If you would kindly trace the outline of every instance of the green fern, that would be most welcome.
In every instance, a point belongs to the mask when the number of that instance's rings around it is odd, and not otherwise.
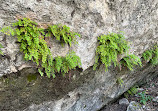
[[[135,55],[131,54],[133,55],[129,55],[125,57],[123,57],[121,61],[120,60],[121,65],[125,66],[131,70],[133,70],[133,68],[135,65],[139,65],[142,66],[142,64],[140,58]]]
[[[145,61],[149,62],[153,65],[158,65],[158,46],[155,46],[155,47],[146,51],[142,54],[142,58],[143,57]]]
[[[134,86],[128,90],[126,90],[128,91],[124,93],[124,95],[127,99],[129,96],[129,95],[133,95],[132,96],[136,94],[137,94],[138,90],[137,88],[139,87],[136,85]]]
[[[117,78],[117,82],[121,85],[121,88],[123,86],[124,82],[121,78]]]
[[[74,52],[70,52],[70,53],[65,56],[67,57],[61,57],[60,60],[57,56],[55,59],[56,63],[56,68],[54,68],[58,71],[56,72],[61,72],[63,74],[70,72],[68,71],[74,69],[77,67],[79,67],[80,69],[81,63],[80,59]]]
[[[128,44],[123,35],[121,34],[119,34],[111,33],[107,35],[103,35],[99,37],[98,36],[99,45],[96,50],[95,64],[94,65],[93,69],[95,70],[96,68],[99,64],[99,60],[103,63],[105,67],[105,71],[109,69],[107,68],[112,65],[113,62],[115,67],[118,65],[119,65],[119,61],[117,61],[118,57],[118,55],[122,54],[128,51],[129,48],[127,44]]]
[[[52,59],[46,62],[49,62],[47,63],[42,63],[42,68],[43,66],[48,77],[52,76],[51,75],[51,73],[53,77],[55,77],[55,73],[62,73],[64,75],[70,71],[68,70],[76,69],[74,68],[79,67],[79,69],[81,65],[81,61],[80,59],[74,52],[70,52],[70,53],[65,56],[67,57],[62,57],[58,56],[53,59]],[[42,75],[44,74],[42,73],[41,73]]]
[[[99,61],[101,61],[103,65],[104,63],[105,68],[105,71],[107,71],[109,66],[111,66],[113,63],[115,67],[118,66],[122,65],[126,66],[131,70],[133,70],[133,67],[136,65],[140,65],[140,67],[142,63],[141,62],[139,58],[140,57],[138,57],[134,55],[129,55],[121,59],[123,60],[119,61],[118,60],[118,55],[120,55],[128,52],[129,47],[127,42],[124,37],[123,34],[119,34],[111,33],[107,35],[103,35],[99,37],[98,36],[99,45],[96,50],[95,63],[93,67],[94,71],[96,69],[99,64]]]
[[[10,35],[14,36],[14,30],[10,27],[3,27],[0,31],[5,34],[8,35],[12,34]]]
[[[49,79],[52,75],[54,79],[55,77],[55,73],[68,73],[69,70],[74,69],[76,68],[74,67],[79,67],[81,66],[81,62],[79,57],[73,52],[71,52],[65,57],[60,57],[60,56],[53,58],[45,40],[45,37],[52,36],[52,35],[56,37],[57,40],[59,40],[63,41],[71,46],[71,43],[74,39],[75,41],[75,36],[78,35],[79,37],[79,34],[75,33],[70,31],[70,28],[64,25],[63,27],[59,27],[58,25],[51,26],[50,25],[48,29],[45,29],[39,28],[37,23],[27,18],[23,18],[14,23],[13,23],[12,27],[15,27],[14,31],[11,27],[6,27],[2,28],[1,32],[2,32],[9,35],[16,36],[18,41],[20,44],[20,51],[24,53],[24,59],[26,60],[30,60],[36,63],[38,68],[38,71],[42,77],[44,74],[45,73]],[[51,34],[50,32],[51,30]]]
[[[3,53],[0,49],[0,55],[3,55]],[[0,43],[0,48],[4,48],[3,47]]]
[[[148,50],[146,51],[142,54],[142,58],[143,57],[145,61],[148,61],[152,58],[153,52],[152,50]]]
[[[151,60],[151,63],[154,65],[158,65],[158,46],[155,46],[153,52],[153,56]]]
[[[78,43],[76,41],[76,36],[79,36],[80,38],[80,34],[73,32],[70,31],[70,28],[65,25],[63,26],[60,24],[57,25],[49,25],[49,28],[48,26],[46,37],[55,37],[56,39],[57,40],[61,42],[61,43],[65,43],[70,45],[71,47],[72,42]]]
[[[138,91],[137,87],[138,89],[138,86],[135,86],[131,88],[127,91],[130,95],[135,95]]]

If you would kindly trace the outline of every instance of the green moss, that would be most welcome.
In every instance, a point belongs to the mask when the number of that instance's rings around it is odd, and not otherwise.
[[[28,74],[27,77],[27,81],[32,82],[30,81],[35,81],[37,79],[37,75],[33,74]]]

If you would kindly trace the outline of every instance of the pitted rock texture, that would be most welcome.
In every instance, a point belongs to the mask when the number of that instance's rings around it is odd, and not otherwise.
[[[119,96],[123,94],[129,87],[133,86],[136,82],[139,82],[143,79],[141,78],[148,79],[154,75],[158,75],[158,67],[152,67],[148,65],[146,66],[145,66],[140,70],[139,68],[134,71],[129,73],[129,71],[125,70],[122,72],[117,72],[116,69],[106,72],[104,70],[102,65],[99,70],[95,72],[93,71],[89,73],[85,73],[82,75],[87,76],[89,75],[89,77],[86,77],[85,82],[76,89],[70,92],[61,99],[44,102],[41,104],[33,104],[24,110],[25,111],[39,111],[43,110],[50,111],[97,111],[99,110],[105,105],[111,101],[115,99]],[[122,78],[124,82],[123,86],[120,86],[117,81],[117,80],[120,76]],[[94,76],[93,79],[90,79],[92,75]],[[152,73],[151,71],[152,69]]]
[[[58,84],[58,80],[50,80],[45,78],[38,77],[37,81],[30,83],[27,81],[25,76],[18,76],[14,81],[11,76],[11,82],[8,86],[8,79],[1,82],[0,91],[1,91],[0,106],[1,110],[17,110],[34,111],[38,110],[63,111],[94,111],[98,110],[105,105],[119,96],[127,90],[134,84],[144,78],[148,78],[149,76],[158,74],[158,66],[153,67],[148,64],[131,72],[124,69],[120,72],[116,69],[112,68],[106,73],[102,65],[97,71],[93,71],[91,66],[94,64],[95,50],[97,47],[97,37],[103,34],[107,34],[110,32],[117,32],[121,31],[125,32],[125,37],[129,42],[131,47],[130,52],[135,54],[141,57],[141,53],[151,47],[156,43],[158,43],[158,1],[156,0],[85,0],[0,0],[0,26],[3,27],[9,25],[13,22],[15,22],[17,18],[23,17],[27,17],[39,23],[44,27],[47,24],[56,24],[60,23],[69,26],[72,31],[80,33],[81,37],[77,37],[78,44],[70,48],[66,46],[62,48],[54,41],[52,43],[52,48],[51,50],[54,57],[58,55],[64,56],[72,48],[81,59],[82,65],[84,72],[78,74],[80,77],[74,75],[73,78],[77,78],[77,80],[75,79],[76,84],[71,83],[63,84],[63,81],[59,79],[60,84]],[[0,43],[5,47],[1,49],[5,55],[0,57],[0,76],[10,73],[19,71],[27,67],[35,67],[34,63],[23,60],[23,55],[19,50],[19,45],[16,41],[16,37],[12,37],[0,34]],[[122,78],[125,84],[123,88],[117,84],[117,78]],[[34,69],[29,71],[31,72],[25,71],[28,73],[35,71]],[[71,88],[68,84],[72,85]],[[52,83],[56,81],[56,84]]]
[[[95,50],[97,46],[97,37],[103,34],[107,34],[110,32],[117,32],[121,31],[125,32],[126,39],[130,42],[131,48],[130,53],[135,53],[133,54],[139,55],[145,50],[146,50],[158,41],[158,24],[157,20],[158,16],[158,1],[156,0],[145,1],[143,0],[110,0],[53,0],[30,0],[32,1],[24,0],[4,0],[0,2],[0,26],[2,27],[8,25],[13,22],[20,16],[23,17],[28,17],[42,24],[56,24],[60,23],[69,26],[72,30],[81,34],[81,38],[77,39],[79,45],[74,45],[73,48],[74,50],[81,59],[82,63],[82,67],[84,70],[93,65],[94,63]],[[19,51],[18,46],[15,42],[16,40],[10,37],[1,35],[0,36],[0,41],[4,46],[3,53],[11,57],[9,66],[8,64],[9,72],[14,72],[10,67],[15,67],[12,69],[17,69],[15,63],[20,65],[19,67],[27,62],[22,60],[20,61],[14,61],[18,58],[17,54]],[[52,49],[60,49],[57,45]],[[64,56],[68,51],[67,49],[62,55]],[[1,75],[5,73],[5,71],[2,71]]]
[[[111,70],[105,72],[102,64],[98,70],[93,72],[92,67],[83,72],[76,70],[71,71],[71,78],[68,73],[65,78],[61,75],[57,75],[56,79],[50,79],[46,77],[42,77],[38,74],[32,74],[35,68],[24,69],[16,73],[6,75],[0,78],[0,110],[3,111],[96,111],[100,109],[105,105],[117,98],[121,95],[137,82],[141,82],[144,77],[144,81],[145,80],[158,75],[158,67],[153,67],[149,65],[144,65],[141,69],[139,68],[135,69],[132,73],[125,69],[121,71],[117,70],[117,68],[113,69],[111,66]],[[117,81],[118,78],[123,78],[124,83],[122,87]]]
[[[127,111],[145,111],[141,108],[141,104],[138,103],[134,101],[132,101],[131,103],[130,101],[129,107],[128,105]]]

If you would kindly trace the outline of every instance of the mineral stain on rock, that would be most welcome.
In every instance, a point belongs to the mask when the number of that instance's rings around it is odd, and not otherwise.
[[[88,80],[94,76],[93,74],[87,74],[85,77],[85,74],[83,78],[82,76],[79,77],[80,73],[79,75],[80,72],[76,70],[71,72],[74,74],[75,71],[76,79],[75,81],[72,76],[70,81],[68,74],[66,77],[64,77],[60,74],[59,73],[55,79],[51,78],[50,79],[46,77],[42,77],[37,73],[31,74],[27,74],[27,69],[23,69],[23,70],[17,73],[13,73],[9,75],[6,75],[0,78],[0,109],[1,111],[5,111],[14,110],[14,111],[19,110],[23,110],[32,104],[39,104],[43,102],[48,101],[56,100],[60,99],[66,95],[72,90],[76,88],[82,84],[85,80],[85,79]]]

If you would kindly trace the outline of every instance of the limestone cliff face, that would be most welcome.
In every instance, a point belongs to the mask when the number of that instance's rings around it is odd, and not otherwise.
[[[31,19],[35,20],[40,23],[47,24],[45,23],[54,24],[59,24],[57,23],[65,24],[71,27],[72,30],[77,32],[81,34],[81,38],[78,38],[78,45],[73,47],[78,56],[80,56],[82,63],[82,67],[84,70],[93,65],[94,63],[95,50],[97,45],[97,37],[102,34],[106,34],[110,32],[115,32],[124,31],[126,39],[131,43],[131,53],[139,55],[145,50],[152,44],[158,42],[158,34],[157,30],[158,24],[157,20],[158,16],[158,9],[157,5],[158,1],[156,0],[147,1],[141,0],[130,0],[126,1],[122,0],[30,0],[11,0],[13,1],[8,0],[0,1],[1,6],[0,11],[0,26],[2,27],[7,25],[15,21],[15,18],[19,16],[33,18]],[[5,47],[3,52],[11,58],[8,62],[4,61],[2,63],[6,62],[1,71],[1,75],[5,73],[10,73],[16,71],[17,67],[20,67],[23,63],[21,58],[21,54],[19,54],[18,46],[13,38],[7,36],[7,37],[0,35],[0,41]],[[57,53],[57,50],[53,51]],[[6,72],[6,68],[8,69]]]
[[[154,43],[158,43],[158,20],[157,22],[158,14],[158,0],[100,0],[0,0],[0,27],[8,25],[16,20],[20,16],[24,17],[28,17],[36,21],[41,24],[56,24],[60,23],[69,26],[72,30],[81,34],[81,38],[77,38],[78,44],[73,46],[72,48],[81,59],[83,71],[89,68],[94,64],[95,50],[97,46],[97,37],[103,34],[107,34],[110,32],[115,32],[124,31],[126,39],[131,43],[130,53],[133,53],[139,56]],[[82,111],[90,111],[89,108],[94,110],[98,109],[107,102],[111,100],[107,96],[106,100],[100,100],[105,93],[105,97],[108,95],[107,90],[109,88],[113,88],[109,90],[113,93],[113,90],[117,91],[115,85],[111,85],[112,83],[116,84],[116,78],[107,78],[110,76],[110,72],[105,73],[105,72],[100,71],[98,75],[89,81],[99,84],[102,80],[102,84],[98,85],[99,89],[93,87],[94,90],[82,93],[80,99],[75,99],[71,105],[66,105],[66,108],[63,110]],[[23,60],[23,55],[19,51],[19,44],[16,43],[16,38],[11,37],[0,34],[0,42],[4,47],[2,50],[4,54],[0,61],[0,75],[16,72],[24,68],[33,66],[32,62],[27,62]],[[53,56],[60,55],[65,55],[69,50],[69,46],[62,48],[55,43],[53,45],[52,52]],[[154,70],[149,66],[150,71],[144,72],[137,81],[137,79],[131,83],[128,80],[127,87],[121,93],[112,95],[114,99],[115,98],[129,88],[133,84],[142,78],[146,75],[151,71],[158,71],[156,66]],[[61,102],[59,106],[56,101],[55,103],[50,103],[50,105],[56,103],[58,105],[56,107],[63,111],[61,107]],[[84,102],[85,104],[85,109],[81,108]],[[78,93],[83,91],[85,89],[80,89]],[[93,93],[95,98],[86,99],[93,96]],[[105,83],[105,80],[113,82]],[[104,91],[100,91],[103,87]],[[99,96],[95,95],[95,94],[103,95]],[[131,82],[134,79],[130,78]],[[115,74],[113,71],[112,75]],[[90,85],[85,87],[90,87]],[[92,101],[90,106],[90,101]],[[86,104],[87,101],[89,104]],[[103,103],[99,102],[103,101]],[[55,111],[59,111],[58,109]]]

